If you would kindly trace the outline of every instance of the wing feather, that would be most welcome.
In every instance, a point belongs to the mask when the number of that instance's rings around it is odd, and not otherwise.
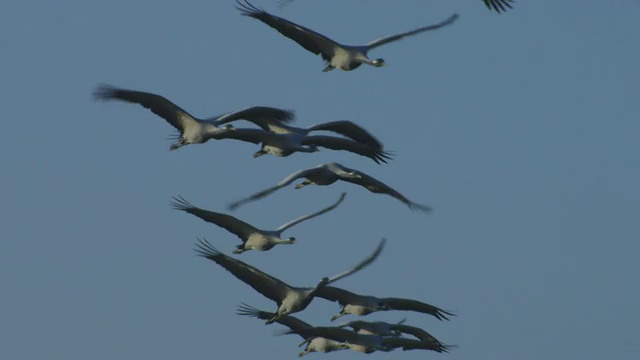
[[[413,311],[428,314],[433,316],[440,320],[449,320],[447,316],[455,316],[455,314],[451,312],[441,309],[437,307],[420,301],[409,299],[390,297],[379,299],[379,305],[385,305],[392,309],[396,310],[405,311]]]
[[[317,212],[299,217],[295,219],[284,224],[275,230],[277,231],[282,232],[289,228],[294,226],[302,222],[313,218],[335,209],[344,199],[347,193],[342,193],[340,197],[337,202],[328,207],[321,210]]]
[[[431,207],[413,202],[397,191],[380,181],[360,171],[354,170],[359,176],[357,177],[341,177],[341,180],[357,184],[364,187],[368,190],[374,193],[380,193],[389,195],[397,199],[407,205],[411,210],[419,210],[425,212],[431,212]]]
[[[350,139],[328,136],[316,135],[318,136],[307,136],[302,139],[301,144],[306,145],[313,145],[339,151],[340,150],[348,151],[354,153],[367,157],[371,159],[378,164],[383,163],[387,163],[387,160],[393,159],[391,154],[379,148],[374,148],[362,143],[354,141]]]
[[[284,123],[290,122],[295,119],[295,115],[294,111],[271,107],[261,106],[255,106],[242,109],[237,111],[224,114],[207,120],[211,123],[217,126],[239,120],[244,120],[256,123],[259,122],[267,122],[272,121]]]
[[[163,96],[147,92],[118,88],[105,84],[101,84],[94,90],[93,97],[97,100],[101,100],[105,101],[112,100],[119,100],[140,105],[148,109],[158,116],[166,120],[171,125],[181,132],[188,126],[197,124],[198,120],[187,112]]]
[[[483,0],[483,1],[485,5],[489,10],[493,10],[497,12],[498,13],[500,13],[512,8],[511,3],[515,3],[514,2],[513,0]]]
[[[274,186],[258,192],[248,197],[235,202],[230,203],[228,206],[229,209],[233,210],[238,208],[246,203],[254,201],[265,197],[269,195],[277,190],[290,184],[297,179],[303,178],[309,174],[318,171],[324,171],[323,167],[315,167],[308,169],[300,170],[291,174],[281,181]]]
[[[307,28],[280,17],[271,14],[253,5],[248,0],[236,0],[238,5],[236,8],[240,11],[242,15],[251,17],[261,21],[274,29],[283,35],[294,41],[307,50],[317,55],[320,54],[327,62],[333,55],[335,46],[340,46],[336,42],[327,37]]]
[[[370,146],[375,148],[382,149],[383,146],[380,141],[363,128],[353,122],[346,120],[338,120],[340,121],[335,121],[313,125],[307,129],[310,131],[317,131],[315,130],[329,131],[337,133],[352,139],[356,141]]]
[[[393,348],[401,348],[405,351],[418,349],[435,351],[440,353],[447,352],[452,348],[451,346],[435,343],[400,337],[381,337],[381,343],[385,346]]]
[[[207,241],[203,239],[196,244],[195,250],[198,255],[215,262],[224,268],[237,278],[250,286],[259,293],[279,304],[285,297],[287,293],[291,288],[289,285],[274,277],[267,274],[252,266],[228,256],[220,252],[216,249]]]
[[[380,254],[384,248],[386,243],[386,239],[384,237],[379,243],[373,253],[353,267],[345,271],[334,276],[330,277],[327,284],[333,283],[338,280],[353,274],[363,269],[375,261]]]
[[[384,37],[372,41],[366,45],[368,49],[372,49],[386,44],[392,42],[402,39],[406,37],[418,34],[426,31],[435,30],[451,24],[460,16],[458,14],[454,14],[443,22],[433,25],[424,26],[413,30],[398,34]]]
[[[315,337],[320,337],[340,342],[344,342],[356,344],[360,342],[361,335],[348,330],[336,327],[311,327],[303,329],[295,330],[291,330],[285,333],[289,334],[296,333],[304,338]]]
[[[314,296],[320,297],[330,301],[337,302],[343,306],[355,302],[360,296],[356,294],[343,289],[331,286],[326,286],[318,289]]]
[[[413,326],[401,324],[389,324],[391,329],[398,331],[402,333],[411,335],[422,341],[435,343],[438,344],[443,344],[439,340],[426,331],[420,328]]]
[[[230,139],[248,142],[255,144],[259,144],[265,141],[276,136],[277,135],[260,129],[244,129],[234,129],[230,131],[225,131],[216,133],[211,137],[217,140]]]
[[[253,118],[249,119],[242,119],[250,122],[254,124],[264,130],[274,132],[276,132],[271,129],[276,128],[285,128],[284,122],[276,119],[270,118]],[[225,116],[219,118],[219,120],[215,120],[215,124],[218,126],[232,122],[239,119],[232,117],[223,117]]]
[[[182,197],[173,197],[171,205],[174,209],[183,211],[193,215],[205,221],[221,227],[234,234],[242,240],[246,240],[251,234],[259,232],[259,230],[251,225],[230,215],[205,210],[194,206]]]
[[[277,314],[269,312],[261,311],[255,308],[244,303],[238,307],[236,314],[241,315],[254,317],[263,320],[268,320],[273,318]],[[278,323],[289,328],[294,331],[310,328],[313,326],[295,317],[288,315],[283,315],[274,321]]]

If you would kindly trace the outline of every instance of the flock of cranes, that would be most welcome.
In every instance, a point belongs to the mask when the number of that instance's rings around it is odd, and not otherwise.
[[[405,324],[405,320],[395,323],[354,320],[330,327],[315,327],[291,315],[305,310],[316,297],[335,302],[341,306],[340,312],[332,317],[331,322],[345,315],[363,316],[380,311],[410,311],[429,315],[439,320],[446,320],[454,314],[433,305],[414,299],[361,295],[329,285],[360,271],[375,261],[385,247],[386,239],[382,239],[371,254],[349,269],[329,277],[324,277],[313,287],[292,286],[244,262],[220,252],[207,240],[199,239],[194,250],[200,256],[212,261],[277,305],[275,312],[265,312],[244,303],[237,308],[237,314],[265,320],[265,324],[278,323],[288,328],[286,333],[299,335],[304,340],[299,346],[306,346],[299,356],[314,352],[328,352],[347,349],[367,353],[382,351],[423,349],[439,352],[447,352],[456,346],[445,344],[423,329]],[[303,128],[290,125],[295,118],[293,111],[265,106],[255,106],[204,119],[197,118],[163,96],[148,92],[120,88],[100,84],[93,93],[95,99],[105,101],[116,100],[141,105],[165,120],[178,131],[170,150],[193,144],[202,144],[210,140],[232,139],[261,145],[254,157],[269,154],[284,157],[297,152],[306,153],[317,152],[321,148],[354,153],[369,158],[378,164],[391,160],[393,155],[385,150],[381,142],[361,126],[347,120],[332,121]],[[305,27],[269,13],[244,0],[235,0],[240,14],[259,20],[314,54],[321,55],[326,64],[324,72],[336,69],[351,71],[363,64],[379,67],[387,65],[383,59],[369,59],[368,52],[382,45],[424,32],[438,29],[451,24],[459,17],[455,14],[440,23],[381,38],[361,46],[344,45]],[[232,253],[238,255],[250,250],[267,251],[280,244],[295,244],[296,237],[283,238],[282,234],[291,227],[334,210],[344,201],[347,193],[342,193],[335,203],[316,212],[298,217],[273,230],[263,230],[228,214],[198,208],[179,195],[171,200],[172,208],[185,212],[224,229],[238,237],[242,241]],[[259,200],[300,179],[305,179],[296,185],[296,189],[312,184],[327,186],[340,180],[361,186],[373,193],[386,194],[400,201],[413,210],[428,212],[430,207],[412,201],[391,187],[363,172],[349,168],[337,163],[327,163],[292,173],[277,184],[228,205],[228,209],[233,210],[247,203]],[[499,13],[511,8],[512,0],[483,0],[487,7]],[[247,121],[258,128],[239,128],[233,125],[240,120]],[[336,135],[310,135],[326,130]],[[279,5],[284,6],[293,0],[280,0]]]

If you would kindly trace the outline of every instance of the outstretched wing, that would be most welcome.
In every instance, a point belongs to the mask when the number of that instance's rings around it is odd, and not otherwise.
[[[334,47],[339,46],[336,42],[327,37],[307,28],[282,18],[272,15],[265,11],[253,5],[246,0],[237,0],[237,9],[245,16],[251,17],[261,21],[297,43],[310,52],[322,55],[323,59],[328,61],[333,55],[334,51]]]
[[[405,351],[417,349],[427,350],[431,350],[440,353],[447,352],[455,346],[444,345],[440,343],[426,342],[418,340],[405,338],[401,337],[381,337],[381,342],[384,346],[394,348],[401,348]]]
[[[425,205],[416,203],[410,200],[397,191],[378,180],[362,172],[356,170],[352,170],[358,175],[357,177],[345,176],[341,177],[341,180],[357,184],[364,187],[368,190],[374,193],[380,193],[389,195],[397,199],[407,205],[411,210],[419,210],[425,212],[430,212],[431,208]]]
[[[252,266],[228,256],[220,252],[216,249],[207,241],[203,239],[196,244],[195,250],[198,255],[213,261],[224,268],[240,280],[244,282],[261,294],[279,304],[285,297],[291,287],[278,279],[267,274]]]
[[[336,302],[337,301],[340,305],[344,306],[353,302],[361,296],[343,289],[331,286],[326,286],[318,289],[314,296],[320,297],[330,301]]]
[[[390,153],[386,152],[380,148],[374,148],[362,143],[354,141],[350,139],[328,136],[307,136],[302,139],[301,144],[304,145],[312,145],[326,148],[334,150],[343,150],[358,154],[369,158],[378,164],[385,163],[392,158]]]
[[[350,269],[329,278],[327,284],[333,283],[338,280],[353,274],[361,270],[375,261],[382,251],[386,243],[386,239],[384,237],[378,245],[372,254]]]
[[[496,11],[498,13],[500,13],[512,8],[511,3],[515,3],[514,2],[513,0],[483,0],[485,5],[488,9]]]
[[[387,298],[383,298],[379,300],[379,305],[385,305],[392,309],[396,310],[407,311],[413,311],[428,314],[433,316],[440,320],[449,320],[447,316],[455,316],[455,314],[444,310],[437,307],[420,301],[409,299],[389,297]]]
[[[252,119],[242,119],[252,123],[256,125],[262,129],[266,131],[277,132],[273,129],[282,129],[286,127],[283,122],[276,119],[268,118],[254,118]],[[234,118],[224,118],[224,117],[219,120],[215,120],[216,127],[218,126],[232,122],[238,120]]]
[[[341,121],[336,121],[318,124],[312,126],[307,129],[310,131],[329,131],[337,133],[352,139],[356,141],[378,149],[382,149],[383,145],[372,135],[367,131],[353,122],[346,120],[339,120]]]
[[[216,126],[229,123],[238,120],[244,120],[256,123],[261,122],[267,122],[272,121],[284,123],[290,122],[295,119],[295,113],[291,110],[286,110],[278,108],[262,106],[254,106],[221,115],[207,120],[209,122]]]
[[[304,221],[318,216],[330,211],[334,209],[343,201],[346,196],[346,193],[342,193],[340,197],[337,202],[330,206],[312,214],[305,215],[297,218],[284,224],[275,230],[281,232],[282,232],[291,227],[299,223]]]
[[[231,131],[226,131],[218,132],[211,137],[217,140],[227,139],[231,139],[258,144],[259,144],[278,135],[259,129],[249,129],[243,128],[241,129],[234,129]]]
[[[414,326],[406,325],[400,323],[398,324],[390,324],[390,328],[405,334],[409,334],[413,336],[422,341],[434,343],[443,345],[439,340],[426,331],[420,328]]]
[[[251,225],[230,215],[205,210],[194,206],[182,197],[173,197],[171,205],[174,209],[183,211],[198,217],[203,220],[221,227],[234,234],[241,239],[245,240],[253,233],[259,232],[259,230]]]
[[[392,42],[402,39],[406,37],[418,34],[426,31],[435,30],[448,25],[452,24],[459,16],[458,14],[455,14],[446,20],[440,23],[433,25],[426,26],[399,34],[389,36],[374,40],[367,44],[368,49],[372,49],[383,45]]]
[[[324,170],[318,167],[313,167],[315,168],[306,169],[295,172],[284,179],[274,186],[258,192],[248,197],[235,202],[229,204],[228,207],[229,209],[234,210],[240,206],[253,201],[260,199],[269,195],[277,190],[290,184],[297,179],[302,178],[313,172],[318,171]]]
[[[246,304],[242,302],[242,305],[239,305],[236,314],[240,315],[249,316],[264,320],[268,320],[273,318],[277,314],[269,312],[261,311],[256,308]],[[294,331],[296,331],[312,327],[311,325],[295,317],[288,315],[284,315],[278,318],[274,321],[285,326]]]
[[[278,1],[278,5],[281,9],[283,7],[289,3],[293,1],[294,0],[280,0]]]
[[[153,93],[124,89],[118,88],[108,85],[102,84],[97,87],[93,93],[93,97],[97,100],[101,100],[105,101],[112,100],[119,100],[140,105],[150,110],[155,114],[166,120],[171,125],[181,132],[189,125],[194,125],[198,122],[194,117],[184,110],[164,97]]]
[[[363,336],[348,330],[342,328],[336,327],[312,327],[296,330],[292,330],[285,332],[288,334],[294,333],[299,335],[306,339],[310,337],[320,337],[340,342],[345,342],[353,344],[357,344],[363,340],[359,339]]]

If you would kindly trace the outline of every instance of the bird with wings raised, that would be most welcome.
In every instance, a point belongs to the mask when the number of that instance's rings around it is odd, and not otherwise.
[[[330,185],[339,180],[356,184],[361,186],[374,193],[378,193],[390,195],[405,204],[411,209],[426,212],[431,210],[428,206],[416,203],[410,200],[392,188],[378,180],[362,172],[345,167],[337,163],[326,163],[315,167],[298,171],[291,174],[274,186],[258,192],[248,197],[229,204],[229,208],[233,210],[246,203],[258,200],[267,196],[279,189],[291,184],[298,179],[304,178],[304,181],[295,186],[296,190],[307,185]]]
[[[306,153],[310,153],[319,151],[319,147],[340,151],[341,150],[346,151],[370,158],[378,164],[385,163],[392,158],[392,154],[387,152],[380,148],[376,148],[350,139],[332,136],[317,135],[313,136],[304,136],[293,133],[287,134],[281,134],[259,129],[234,129],[232,131],[218,132],[211,137],[218,140],[225,139],[232,139],[257,144],[261,144],[261,149],[253,154],[254,158],[267,154],[274,155],[280,157],[286,157],[296,152]]]
[[[301,357],[313,352],[319,352],[326,353],[341,350],[349,349],[349,345],[336,341],[320,337],[307,337],[300,335],[305,341],[300,345],[306,345],[304,350],[297,355]],[[282,315],[275,322],[287,327],[291,330],[296,331],[314,327],[309,324],[297,318],[290,315]],[[243,303],[242,305],[238,306],[237,314],[239,315],[248,316],[264,320],[268,320],[274,317],[276,315],[270,312],[262,311]]]
[[[366,130],[353,122],[346,120],[340,120],[317,124],[304,128],[296,127],[286,124],[282,121],[277,120],[274,116],[270,118],[261,118],[241,119],[251,122],[266,131],[278,134],[291,134],[303,137],[308,136],[311,132],[318,131],[330,131],[344,136],[359,143],[366,145],[371,148],[382,150],[383,146],[381,142],[372,135]],[[219,125],[230,123],[240,119],[230,118],[218,122]]]
[[[334,209],[344,200],[346,193],[342,193],[337,202],[330,206],[314,213],[298,217],[282,225],[274,230],[265,230],[259,229],[249,224],[230,215],[206,210],[194,206],[181,197],[175,197],[171,203],[174,208],[194,215],[207,222],[212,223],[225,229],[240,238],[242,242],[232,253],[239,254],[249,250],[267,251],[279,244],[293,244],[297,241],[295,237],[291,237],[284,239],[281,237],[283,232],[292,227],[302,222],[313,218],[328,212]]]
[[[400,40],[404,38],[424,32],[438,29],[453,23],[459,16],[455,14],[440,23],[421,27],[410,31],[388,36],[374,40],[365,45],[354,46],[341,44],[325,36],[305,27],[269,13],[257,7],[246,0],[237,0],[237,8],[242,15],[254,18],[268,25],[286,37],[294,41],[313,54],[321,55],[326,64],[324,72],[332,70],[336,68],[347,71],[353,70],[364,64],[379,67],[385,66],[386,62],[380,58],[373,60],[368,57],[368,52],[383,45]]]
[[[256,106],[229,113],[207,120],[196,118],[163,96],[147,92],[118,88],[107,85],[99,85],[93,93],[94,99],[103,101],[118,100],[138,104],[150,110],[158,116],[164,119],[180,133],[175,139],[179,141],[171,145],[169,150],[175,150],[186,145],[204,143],[216,135],[220,136],[226,132],[236,130],[231,126],[219,127],[221,124],[240,119],[254,120],[265,119],[275,119],[281,122],[288,122],[294,120],[294,115],[292,111],[263,106]]]
[[[331,277],[323,277],[315,287],[293,287],[278,279],[265,273],[254,267],[232,257],[227,256],[216,249],[206,240],[201,240],[197,243],[195,251],[199,255],[216,263],[224,268],[237,278],[250,286],[259,293],[277,303],[278,307],[275,315],[265,323],[270,324],[282,316],[304,310],[311,302],[318,290],[330,284],[355,273],[363,269],[375,261],[382,251],[386,243],[386,239],[382,239],[372,254],[351,268]]]

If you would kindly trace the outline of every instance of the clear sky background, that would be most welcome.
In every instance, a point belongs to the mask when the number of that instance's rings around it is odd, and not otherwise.
[[[356,44],[443,20],[457,11],[461,16],[455,25],[376,49],[371,56],[384,58],[390,66],[322,73],[323,61],[256,20],[241,17],[231,1],[58,1],[6,2],[0,15],[0,88],[4,126],[0,146],[2,197],[0,204],[0,359],[294,359],[298,336],[273,336],[283,328],[233,314],[240,301],[273,312],[275,304],[192,250],[197,237],[205,237],[229,255],[238,241],[232,234],[169,207],[170,196],[181,195],[199,207],[226,212],[226,204],[271,185],[296,170],[335,161],[377,177],[411,199],[434,207],[433,214],[413,213],[394,199],[343,182],[327,187],[287,188],[232,214],[261,228],[274,228],[294,217],[328,206],[345,190],[349,195],[337,210],[291,229],[284,235],[297,237],[299,243],[265,252],[247,252],[239,258],[293,285],[309,286],[352,265],[371,251],[383,235],[390,240],[379,260],[367,269],[335,284],[359,293],[420,299],[459,314],[447,323],[419,313],[388,312],[372,314],[362,320],[406,321],[426,329],[444,342],[461,346],[449,354],[399,351],[369,355],[381,359],[638,359],[640,318],[639,255],[640,163],[639,156],[640,2],[518,0],[513,10],[501,16],[487,10],[480,0],[298,0],[281,11],[274,0],[255,0],[255,4],[347,44]],[[299,126],[341,119],[356,121],[376,135],[397,158],[381,167],[364,157],[327,150],[284,158],[251,156],[258,146],[230,141],[214,141],[169,152],[172,126],[138,105],[94,102],[90,94],[99,83],[162,94],[197,116],[207,117],[257,104],[295,109]],[[315,325],[327,325],[340,306],[318,298],[298,317]],[[356,359],[367,355],[344,351],[311,358]]]

